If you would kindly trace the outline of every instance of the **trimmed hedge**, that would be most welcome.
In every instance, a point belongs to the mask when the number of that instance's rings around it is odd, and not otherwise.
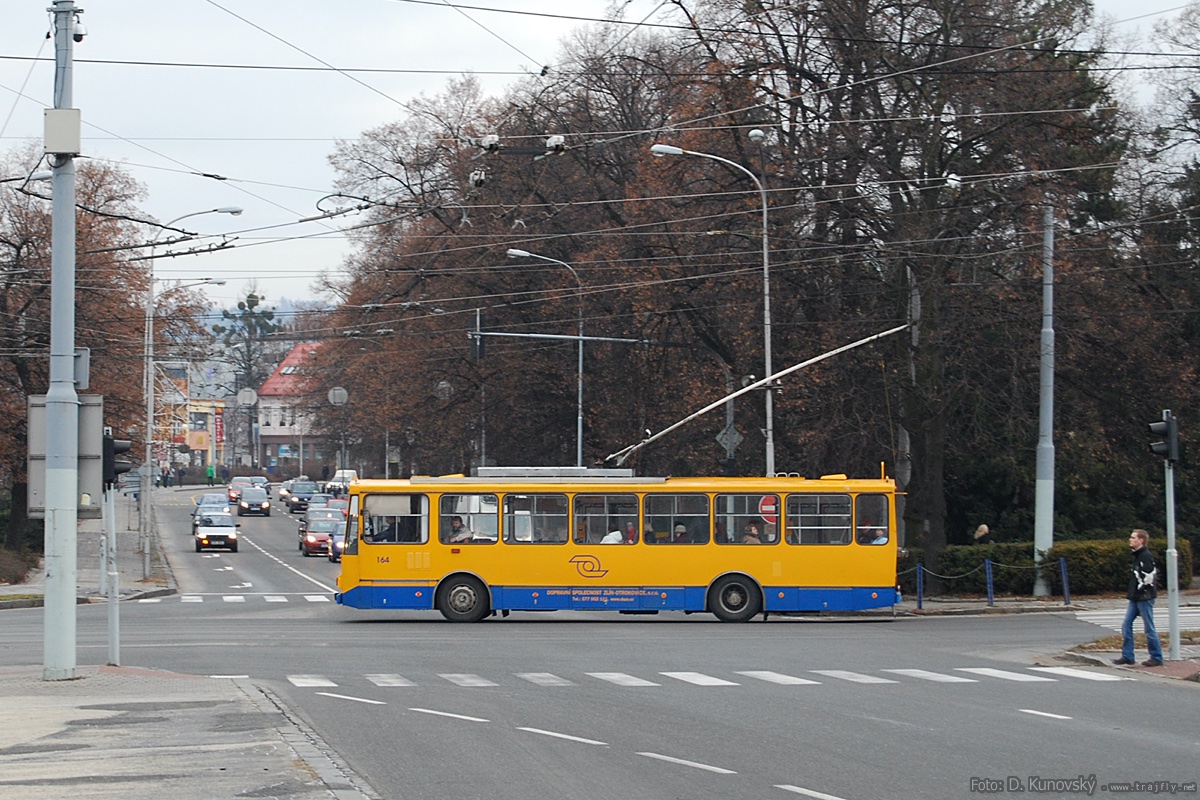
[[[925,565],[928,570],[947,577],[939,579],[945,591],[951,594],[987,594],[984,559],[992,560],[993,592],[1004,595],[1032,596],[1036,574],[1033,561],[1033,547],[1030,541],[987,545],[947,546],[937,566]],[[1052,547],[1043,562],[1053,595],[1062,595],[1061,576],[1058,559],[1066,558],[1069,586],[1072,594],[1126,593],[1130,571],[1130,552],[1125,542],[1108,539],[1064,541]],[[916,579],[914,568],[924,557],[923,550],[912,548],[898,561],[899,582],[904,593],[915,593]],[[1183,537],[1177,537],[1180,590],[1192,585],[1192,543]],[[1166,544],[1164,538],[1151,539],[1150,547],[1158,568],[1158,587],[1165,589]]]

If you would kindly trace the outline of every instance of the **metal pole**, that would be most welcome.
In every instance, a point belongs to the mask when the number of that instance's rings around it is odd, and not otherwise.
[[[708,153],[687,150],[669,145],[656,144],[650,149],[655,156],[676,155],[691,155],[714,160],[741,171],[753,181],[760,193],[762,208],[763,303],[764,369],[768,378],[773,375],[772,351],[769,250],[768,229],[768,198],[764,185],[751,170],[733,161]],[[765,405],[765,443],[766,477],[775,475],[775,455],[773,413],[773,382],[766,384]]]
[[[78,510],[78,399],[74,382],[75,296],[75,171],[72,153],[52,155],[52,207],[50,379],[46,402],[46,485],[44,543],[46,581],[44,599],[44,681],[75,679],[76,655],[76,597]],[[56,57],[54,99],[54,109],[71,108],[73,101],[73,33],[77,11],[72,0],[53,0]]]
[[[105,534],[107,543],[106,554],[107,589],[108,653],[108,664],[115,666],[120,665],[119,612],[119,579],[116,560],[115,487],[107,487],[105,491]]]
[[[1166,519],[1167,529],[1167,540],[1166,559],[1168,598],[1168,627],[1170,642],[1168,657],[1174,661],[1180,660],[1178,605],[1178,552],[1176,548],[1175,513],[1173,462],[1168,458],[1164,460],[1165,468]],[[1171,413],[1165,411],[1164,419]]]
[[[1055,334],[1053,324],[1053,287],[1054,223],[1053,208],[1047,204],[1044,209],[1044,223],[1042,317],[1039,382],[1039,436],[1036,453],[1034,559],[1037,567],[1033,595],[1043,597],[1050,595],[1049,585],[1041,567],[1043,556],[1053,545],[1054,493],[1055,483],[1055,452],[1053,438],[1054,375],[1055,361]]]
[[[511,258],[524,257],[533,258],[561,265],[571,272],[578,284],[578,308],[577,312],[578,322],[577,411],[577,452],[576,467],[583,467],[583,386],[584,350],[583,283],[576,270],[567,262],[554,258],[516,249],[509,249],[506,254]]]

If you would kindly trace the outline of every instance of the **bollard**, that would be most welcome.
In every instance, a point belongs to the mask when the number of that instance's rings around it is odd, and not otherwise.
[[[1071,605],[1070,597],[1067,566],[1065,557],[1059,557],[1059,564],[1062,581],[1064,601],[1064,605]]]
[[[923,565],[919,562],[916,569],[917,579],[917,609],[920,610],[923,608]]]
[[[994,607],[994,589],[993,582],[992,561],[986,558],[984,562],[986,579],[987,603],[988,607]]]

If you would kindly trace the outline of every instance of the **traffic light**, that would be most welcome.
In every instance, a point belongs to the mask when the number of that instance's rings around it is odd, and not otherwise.
[[[130,471],[133,465],[129,461],[116,459],[116,455],[128,452],[131,448],[132,444],[130,440],[119,440],[110,435],[104,435],[103,440],[102,458],[103,468],[103,484],[105,489],[111,489],[117,480],[117,476]]]
[[[1152,442],[1149,446],[1151,452],[1163,458],[1172,463],[1179,462],[1179,449],[1177,421],[1170,410],[1163,410],[1163,420],[1149,423],[1148,428],[1151,434],[1160,437],[1159,441]]]

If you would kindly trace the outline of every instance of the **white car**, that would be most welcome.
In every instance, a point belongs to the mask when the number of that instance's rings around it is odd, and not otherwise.
[[[208,548],[227,548],[232,552],[238,552],[238,530],[240,526],[229,513],[201,515],[194,534],[196,553]]]

